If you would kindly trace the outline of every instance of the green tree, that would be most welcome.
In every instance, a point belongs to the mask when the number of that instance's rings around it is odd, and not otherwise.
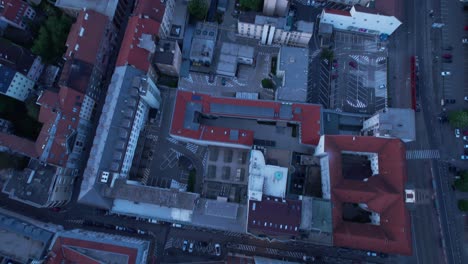
[[[449,113],[448,117],[450,124],[454,127],[458,127],[463,128],[468,127],[468,111],[464,110],[460,110],[462,111],[453,111]]]
[[[56,16],[50,16],[40,28],[39,33],[33,44],[31,49],[34,54],[41,56],[43,60],[47,63],[52,63],[62,56],[66,49],[65,44],[72,22],[71,18],[63,14],[60,17]]]
[[[458,206],[459,210],[464,211],[468,211],[468,200],[458,200]]]
[[[196,171],[195,169],[191,169],[189,172],[188,180],[187,185],[187,192],[194,192],[195,188],[196,176]]]
[[[189,4],[188,5],[188,10],[190,14],[198,20],[204,20],[207,14],[208,10],[208,2],[205,0],[190,0]]]
[[[240,7],[244,10],[261,11],[261,10],[263,7],[263,0],[240,0],[239,3],[240,3]]]
[[[273,89],[274,88],[274,84],[271,79],[268,79],[266,78],[262,80],[261,83],[263,88]]]
[[[322,48],[321,57],[323,59],[327,59],[328,61],[332,61],[334,57],[334,53],[333,50],[325,48],[323,50]]]
[[[459,179],[456,179],[454,183],[455,188],[460,191],[464,192],[468,192],[468,172],[464,172]]]

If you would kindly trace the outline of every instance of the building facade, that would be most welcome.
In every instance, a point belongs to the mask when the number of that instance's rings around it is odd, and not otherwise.
[[[13,98],[20,101],[25,101],[29,96],[33,92],[35,83],[24,75],[6,66],[0,64],[0,76],[2,76],[2,81],[0,84],[0,93]]]
[[[357,5],[352,7],[350,11],[337,10],[331,9],[323,9],[321,16],[321,23],[325,23],[332,24],[335,29],[354,31],[357,31],[362,33],[377,34],[384,34],[391,35],[402,23],[394,16],[390,16],[382,14],[374,9],[363,7]]]
[[[17,71],[33,81],[37,82],[43,70],[44,66],[42,62],[40,57],[35,55],[29,50],[4,39],[0,39],[0,64],[7,66]]]
[[[276,44],[293,46],[306,47],[311,39],[313,31],[313,23],[302,21],[293,22],[293,14],[292,14],[286,18],[280,18],[257,15],[250,13],[240,15],[238,22],[238,34],[245,37],[255,38],[260,40],[261,44],[268,45]]]
[[[405,142],[410,142],[416,140],[415,121],[415,113],[413,109],[391,108],[386,108],[376,113],[371,117],[363,121],[363,127],[361,131],[363,135],[380,137],[395,138],[399,138]]]
[[[26,29],[27,25],[27,19],[32,20],[35,18],[36,14],[35,10],[27,3],[21,0],[2,0],[0,3],[0,20],[1,20],[14,27],[21,29]]]
[[[160,38],[166,38],[170,35],[171,23],[174,17],[175,0],[137,0],[134,8],[133,15],[140,15],[146,18],[149,18],[159,23],[160,25],[158,34]]]

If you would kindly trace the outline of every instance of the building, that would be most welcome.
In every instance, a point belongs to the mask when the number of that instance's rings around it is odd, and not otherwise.
[[[285,16],[287,13],[289,5],[289,0],[266,0],[264,1],[263,10],[263,14],[267,16]]]
[[[218,29],[216,24],[208,23],[203,23],[199,22],[196,26],[193,36],[190,52],[190,60],[192,65],[201,66],[210,66],[212,63],[214,51],[217,39]]]
[[[391,16],[381,13],[377,10],[356,5],[348,11],[329,9],[323,9],[320,22],[325,23],[332,24],[335,29],[354,31],[357,31],[361,33],[378,34],[383,34],[390,35],[402,24],[395,16]]]
[[[172,18],[170,30],[168,38],[173,39],[179,42],[179,44],[182,44],[185,33],[185,29],[187,24],[188,18],[188,11],[187,2],[184,0],[176,0],[175,3],[173,18]]]
[[[236,76],[238,64],[242,64],[251,65],[254,63],[254,47],[253,47],[231,43],[223,42],[222,45],[219,59],[217,65],[216,73],[222,75],[229,76],[233,77]]]
[[[32,20],[35,18],[36,14],[35,10],[27,3],[21,0],[2,0],[0,3],[0,21],[4,21],[9,25],[21,29],[26,29],[27,25],[27,19]]]
[[[82,0],[78,1],[74,0],[55,0],[55,6],[59,8],[67,14],[73,17],[77,17],[82,9],[95,11],[108,17],[113,22],[115,26],[119,29],[123,21],[127,19],[126,10],[129,6],[130,0],[102,0],[98,1],[94,0]]]
[[[309,65],[308,56],[308,50],[303,48],[289,47],[282,46],[280,49],[277,60],[276,71],[276,75],[282,79],[282,82],[276,91],[276,96],[277,100],[283,101],[302,102],[306,102],[308,97],[308,63]]]
[[[313,24],[314,23],[300,20],[294,22],[294,12],[291,11],[286,18],[282,17],[270,17],[258,15],[253,12],[242,13],[239,17],[238,24],[238,34],[245,37],[259,39],[262,44],[267,45],[277,44],[284,45],[304,47],[307,47],[313,33]]]
[[[127,264],[138,263],[145,263],[149,260],[150,248],[150,241],[145,240],[138,238],[82,230],[78,229],[62,231],[56,233],[51,242],[47,256],[47,264],[72,263],[123,263]]]
[[[387,108],[377,112],[374,115],[363,122],[362,134],[369,136],[383,137],[394,138],[398,138],[405,142],[410,142],[416,140],[415,117],[415,113],[413,109],[391,108]]]
[[[47,251],[47,248],[54,234],[49,231],[34,225],[21,219],[11,216],[1,212],[0,215],[0,231],[2,235],[0,237],[0,259],[3,259],[6,263],[10,260],[20,263],[41,263],[44,259],[44,255]]]
[[[20,101],[25,101],[33,91],[35,85],[34,81],[28,78],[24,75],[18,72],[7,66],[0,64],[0,74],[2,81],[0,84],[0,93],[13,98]]]
[[[396,254],[411,255],[412,249],[412,238],[410,217],[405,205],[405,185],[407,180],[406,159],[406,152],[404,144],[400,139],[393,139],[363,136],[330,136],[326,135],[321,138],[314,154],[320,158],[322,185],[322,194],[324,199],[330,199],[333,205],[332,209],[333,241],[334,246],[344,247]]]
[[[155,52],[156,48],[155,41],[159,31],[160,23],[146,16],[138,15],[139,16],[134,16],[129,19],[128,23],[118,56],[116,66],[123,66],[130,65],[144,72],[148,72],[151,60],[151,55]]]
[[[102,92],[102,86],[103,78],[106,72],[111,48],[115,42],[115,28],[107,16],[92,10],[84,10],[79,12],[78,16],[69,33],[66,43],[67,49],[64,55],[65,63],[58,83],[61,88],[70,88],[84,94],[84,98],[80,116],[84,120],[91,120],[93,111],[97,103],[103,95]]]
[[[22,47],[13,43],[2,38],[0,41],[0,64],[8,67],[22,74],[32,81],[37,82],[43,70],[44,66],[42,62],[40,57],[33,54],[29,50]]]
[[[298,138],[288,138],[284,137],[284,142],[294,142],[307,145],[317,145],[321,131],[321,108],[317,105],[290,103],[284,103],[273,101],[240,99],[234,98],[214,97],[204,94],[194,94],[190,92],[178,91],[173,116],[170,133],[172,137],[182,141],[191,142],[202,145],[231,147],[249,149],[254,145],[271,145],[283,139],[281,135],[274,134],[274,138],[267,138],[267,133],[263,134],[268,127],[256,126],[257,120],[277,122],[279,127],[287,124],[296,125],[298,132]]]
[[[178,77],[179,76],[182,60],[182,54],[179,46],[176,41],[164,40],[160,40],[157,45],[155,52],[153,56],[152,63],[160,72],[166,75]]]
[[[146,18],[149,18],[159,23],[160,25],[158,36],[163,39],[169,37],[171,28],[171,23],[174,17],[175,5],[175,0],[137,0],[134,8],[133,13],[136,16],[140,15]]]
[[[147,72],[128,65],[126,66],[117,66],[114,72],[107,94],[98,126],[84,174],[78,201],[84,203],[108,209],[112,206],[112,199],[104,199],[102,193],[105,186],[110,184],[113,178],[128,176],[135,151],[139,135],[148,117],[149,107],[158,108],[161,100],[158,88],[146,75]],[[115,133],[109,133],[110,130],[115,131]],[[104,156],[103,153],[110,153]]]
[[[2,191],[7,194],[8,194],[10,199],[16,200],[38,208],[50,208],[63,206],[69,201],[72,191],[74,181],[74,177],[63,177],[62,175],[64,168],[50,165],[43,165],[34,159],[31,160],[27,168],[22,171],[12,171]]]
[[[345,5],[358,5],[365,6],[369,4],[369,2],[374,1],[376,0],[329,0],[328,1],[328,2],[332,2],[339,3]],[[383,1],[381,0],[377,0],[378,1]]]

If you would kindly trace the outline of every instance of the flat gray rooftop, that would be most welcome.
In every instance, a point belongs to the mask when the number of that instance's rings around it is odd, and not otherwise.
[[[155,187],[139,185],[127,184],[125,179],[119,179],[115,181],[113,188],[107,187],[105,191],[105,196],[117,199],[121,199],[136,202],[154,204],[170,208],[178,208],[188,210],[193,210],[197,199],[199,198],[199,194],[194,193],[182,192],[172,189],[166,189]]]
[[[284,71],[283,83],[281,87],[278,88],[278,92],[277,99],[283,101],[306,102],[307,98],[308,64],[308,49],[283,46],[280,50],[278,65],[279,71]]]

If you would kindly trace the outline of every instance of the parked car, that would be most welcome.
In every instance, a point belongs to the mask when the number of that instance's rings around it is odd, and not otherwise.
[[[172,226],[175,227],[180,228],[183,226],[181,224],[173,223]]]
[[[354,61],[350,61],[349,63],[349,67],[350,66],[353,68],[357,68],[357,63]]]
[[[217,243],[214,245],[215,251],[216,256],[220,256],[221,254],[221,248],[220,244]]]
[[[459,138],[461,133],[460,134],[460,129],[456,128],[455,130],[455,134],[456,138]]]
[[[464,147],[466,149],[468,149],[468,144],[465,144]]]
[[[463,140],[468,141],[468,136],[463,136]]]
[[[444,54],[441,56],[445,59],[451,59],[452,57],[452,55],[447,53],[445,54]]]
[[[464,100],[468,102],[468,96],[466,96],[465,95]]]
[[[468,38],[464,37],[466,38],[462,38],[462,43],[464,44],[468,44]]]
[[[224,78],[221,79],[221,83],[224,87],[226,84],[226,79]]]
[[[451,104],[455,104],[456,102],[456,100],[454,99],[449,99],[449,103]]]
[[[186,240],[184,240],[183,243],[182,250],[185,251],[187,250],[188,241]]]
[[[468,136],[468,130],[463,130],[462,133],[464,136]]]
[[[189,246],[188,252],[191,253],[192,253],[194,248],[194,244],[192,241]]]
[[[445,72],[441,72],[441,76],[450,76],[451,74],[451,72],[447,71],[443,71]]]
[[[215,76],[211,71],[209,74],[209,83],[213,83],[214,81]]]
[[[368,251],[367,254],[367,256],[376,257],[377,257],[377,253],[372,251]]]
[[[468,159],[468,155],[461,155],[461,159],[463,160],[467,160]]]

